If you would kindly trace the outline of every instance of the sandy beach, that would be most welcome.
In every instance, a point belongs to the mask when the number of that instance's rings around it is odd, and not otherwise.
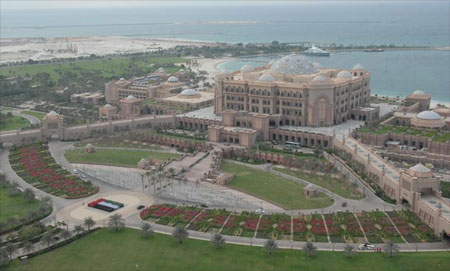
[[[37,60],[47,60],[57,58],[70,58],[83,56],[87,56],[94,54],[100,56],[142,52],[150,52],[162,49],[167,49],[182,45],[185,46],[192,46],[215,45],[215,42],[161,38],[136,38],[117,36],[110,36],[108,37],[83,37],[61,38],[29,38],[7,39],[0,39],[0,54],[2,55],[0,63],[4,63],[20,61],[26,61],[30,59]]]

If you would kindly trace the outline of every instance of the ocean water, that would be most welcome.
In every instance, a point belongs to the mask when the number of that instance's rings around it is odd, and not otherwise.
[[[307,56],[311,61],[320,63],[322,67],[339,68],[350,68],[359,63],[371,73],[371,89],[374,94],[403,97],[415,90],[420,89],[432,95],[433,100],[445,103],[450,103],[450,51],[420,50],[413,51],[387,51],[378,53],[356,52],[341,52],[333,53],[328,57],[315,57]],[[240,69],[245,63],[255,67],[264,65],[274,58],[261,57],[224,62],[218,65],[218,68],[222,70],[233,71]]]
[[[282,4],[264,2],[244,4],[210,5],[198,5],[181,4],[181,6],[157,7],[59,9],[20,9],[0,9],[0,33],[2,38],[21,37],[37,37],[100,36],[119,35],[153,37],[173,37],[185,39],[231,42],[269,42],[275,40],[286,42],[310,41],[315,42],[326,42],[340,44],[394,44],[446,46],[450,43],[450,23],[449,19],[450,1],[349,1],[345,2],[335,1],[313,1]]]
[[[229,42],[269,42],[276,40],[283,42],[307,42],[364,45],[379,44],[442,46],[450,46],[450,1],[433,1],[328,1],[290,2],[282,4],[263,2],[207,5],[183,3],[178,6],[132,7],[124,8],[32,9],[0,9],[0,38],[37,37],[111,36],[158,37]],[[359,62],[372,73],[372,87],[375,93],[393,96],[403,96],[416,89],[421,89],[432,94],[435,101],[450,102],[450,51],[387,51],[382,53],[349,52],[332,54],[329,58],[313,59],[324,66],[349,68]],[[228,63],[226,68],[233,66],[240,68],[242,63]]]

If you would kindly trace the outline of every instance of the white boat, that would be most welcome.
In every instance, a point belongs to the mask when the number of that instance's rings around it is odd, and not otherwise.
[[[329,56],[330,54],[329,52],[314,46],[314,44],[312,47],[304,51],[303,54],[307,55],[316,56]]]

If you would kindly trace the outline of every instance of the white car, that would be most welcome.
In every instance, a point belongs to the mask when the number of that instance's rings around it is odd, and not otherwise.
[[[265,210],[261,208],[258,209],[254,212],[257,214],[264,214],[265,212]]]
[[[375,246],[371,244],[367,243],[363,244],[362,244],[358,246],[358,249],[361,250],[375,250]]]

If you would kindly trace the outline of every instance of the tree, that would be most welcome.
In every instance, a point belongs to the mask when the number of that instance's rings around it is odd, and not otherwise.
[[[78,236],[82,231],[83,233],[84,229],[82,226],[83,225],[76,225],[74,228],[75,231]]]
[[[32,242],[28,241],[26,242],[25,242],[23,247],[27,252],[29,255],[31,252],[34,248],[34,246]]]
[[[354,246],[349,244],[347,244],[344,248],[344,253],[347,258],[351,258],[355,255],[356,251],[354,250]]]
[[[5,248],[0,248],[0,267],[7,264],[9,261],[8,253]]]
[[[61,232],[61,236],[65,239],[63,240],[67,240],[70,236],[71,235],[69,231],[65,229],[62,229]]]
[[[317,249],[311,242],[307,242],[303,248],[303,250],[308,257],[312,257],[316,255],[317,251]]]
[[[220,234],[218,233],[216,233],[212,235],[211,241],[216,248],[220,248],[224,246],[226,241],[224,237]]]
[[[8,255],[10,260],[12,260],[12,256],[13,256],[17,249],[15,245],[11,242],[9,242],[5,247],[5,249]]]
[[[47,248],[51,246],[50,245],[54,242],[54,238],[52,233],[50,232],[46,232],[42,237],[41,241],[42,240],[45,244],[46,242]]]
[[[35,195],[33,190],[30,188],[26,188],[23,193],[23,198],[29,202],[33,201],[35,199]]]
[[[398,255],[399,252],[399,248],[397,244],[396,244],[391,240],[387,240],[384,245],[383,248],[383,250],[386,256],[390,257],[394,257],[394,256]]]
[[[180,245],[186,237],[187,238],[189,234],[188,233],[185,229],[185,228],[181,226],[176,226],[172,233],[173,237],[177,239],[179,241]]]
[[[91,227],[95,226],[96,223],[91,216],[89,217],[87,217],[85,218],[83,223],[86,228],[87,226],[88,231],[90,231]]]
[[[146,223],[142,223],[141,228],[141,233],[144,238],[147,239],[153,235],[154,231],[151,226],[150,224]]]
[[[270,239],[269,239],[265,242],[264,247],[264,248],[267,252],[269,256],[272,256],[273,253],[278,247],[277,243],[274,240]]]
[[[108,226],[111,230],[116,232],[121,230],[123,229],[125,225],[124,220],[120,214],[115,214],[109,217],[109,219]]]

